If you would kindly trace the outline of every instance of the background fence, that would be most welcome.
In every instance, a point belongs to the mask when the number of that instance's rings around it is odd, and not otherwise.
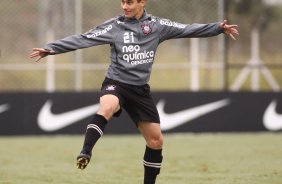
[[[282,13],[280,4],[268,5],[270,1],[250,0],[227,1],[223,0],[179,0],[175,1],[163,0],[150,0],[146,10],[154,15],[171,19],[183,23],[192,23],[196,22],[203,23],[221,21],[226,17],[232,22],[239,25],[241,34],[236,42],[226,41],[223,35],[211,38],[170,40],[159,46],[150,82],[154,90],[190,90],[194,91],[205,90],[227,90],[280,91],[282,85],[281,62],[281,31]],[[109,46],[100,46],[60,55],[48,57],[39,63],[34,63],[29,57],[32,47],[43,47],[46,43],[72,34],[85,32],[93,27],[98,25],[104,21],[121,13],[120,1],[106,0],[48,0],[44,1],[34,0],[11,0],[0,2],[0,47],[1,51],[0,64],[0,91],[86,91],[99,89],[109,62]]]

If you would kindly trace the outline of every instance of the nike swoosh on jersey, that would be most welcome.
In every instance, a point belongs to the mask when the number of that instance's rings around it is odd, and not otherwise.
[[[263,123],[266,129],[273,131],[275,131],[282,130],[282,114],[278,114],[276,111],[277,101],[272,101],[268,107],[266,109],[263,116]]]
[[[38,117],[38,124],[41,129],[48,132],[60,130],[61,129],[75,123],[94,114],[98,111],[99,105],[100,104],[96,104],[77,109],[63,113],[59,114],[55,114],[51,112],[52,102],[51,100],[48,100],[44,105],[40,111]]]
[[[191,108],[177,112],[168,114],[164,110],[165,102],[164,100],[160,100],[157,105],[157,108],[160,116],[161,124],[161,129],[165,131],[170,130],[187,123],[190,121],[205,115],[223,107],[228,105],[231,101],[229,99],[225,99],[219,101],[206,104]]]
[[[2,113],[8,110],[10,106],[8,105],[10,104],[2,104],[4,105],[0,105],[0,113]]]

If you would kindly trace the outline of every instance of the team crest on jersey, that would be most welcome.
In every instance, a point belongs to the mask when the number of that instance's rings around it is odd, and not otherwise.
[[[107,85],[106,91],[114,91],[116,87],[115,85],[109,85],[108,87]]]
[[[152,31],[152,29],[150,25],[148,24],[145,24],[141,25],[142,30],[144,34],[145,35],[149,35]]]

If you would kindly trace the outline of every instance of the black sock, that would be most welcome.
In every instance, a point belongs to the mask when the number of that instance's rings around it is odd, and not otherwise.
[[[107,120],[101,115],[96,114],[93,118],[90,123],[87,127],[86,131],[85,138],[83,146],[83,150],[82,150],[84,153],[91,154],[93,148],[97,141],[103,134],[106,124],[107,124]]]
[[[147,146],[146,147],[146,148],[144,156],[144,184],[155,184],[156,178],[157,176],[160,172],[162,160],[163,159],[162,154],[162,149],[156,150],[152,149]]]

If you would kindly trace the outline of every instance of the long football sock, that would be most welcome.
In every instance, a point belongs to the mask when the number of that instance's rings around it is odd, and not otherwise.
[[[89,125],[87,126],[84,143],[83,146],[83,152],[90,154],[91,154],[92,150],[94,146],[98,140],[103,134],[105,127],[107,123],[107,121],[102,115],[96,114],[93,118]]]
[[[156,150],[152,149],[147,146],[146,147],[146,148],[144,156],[144,184],[155,184],[156,178],[159,173],[160,173],[161,165],[163,158],[162,153],[162,149]]]

